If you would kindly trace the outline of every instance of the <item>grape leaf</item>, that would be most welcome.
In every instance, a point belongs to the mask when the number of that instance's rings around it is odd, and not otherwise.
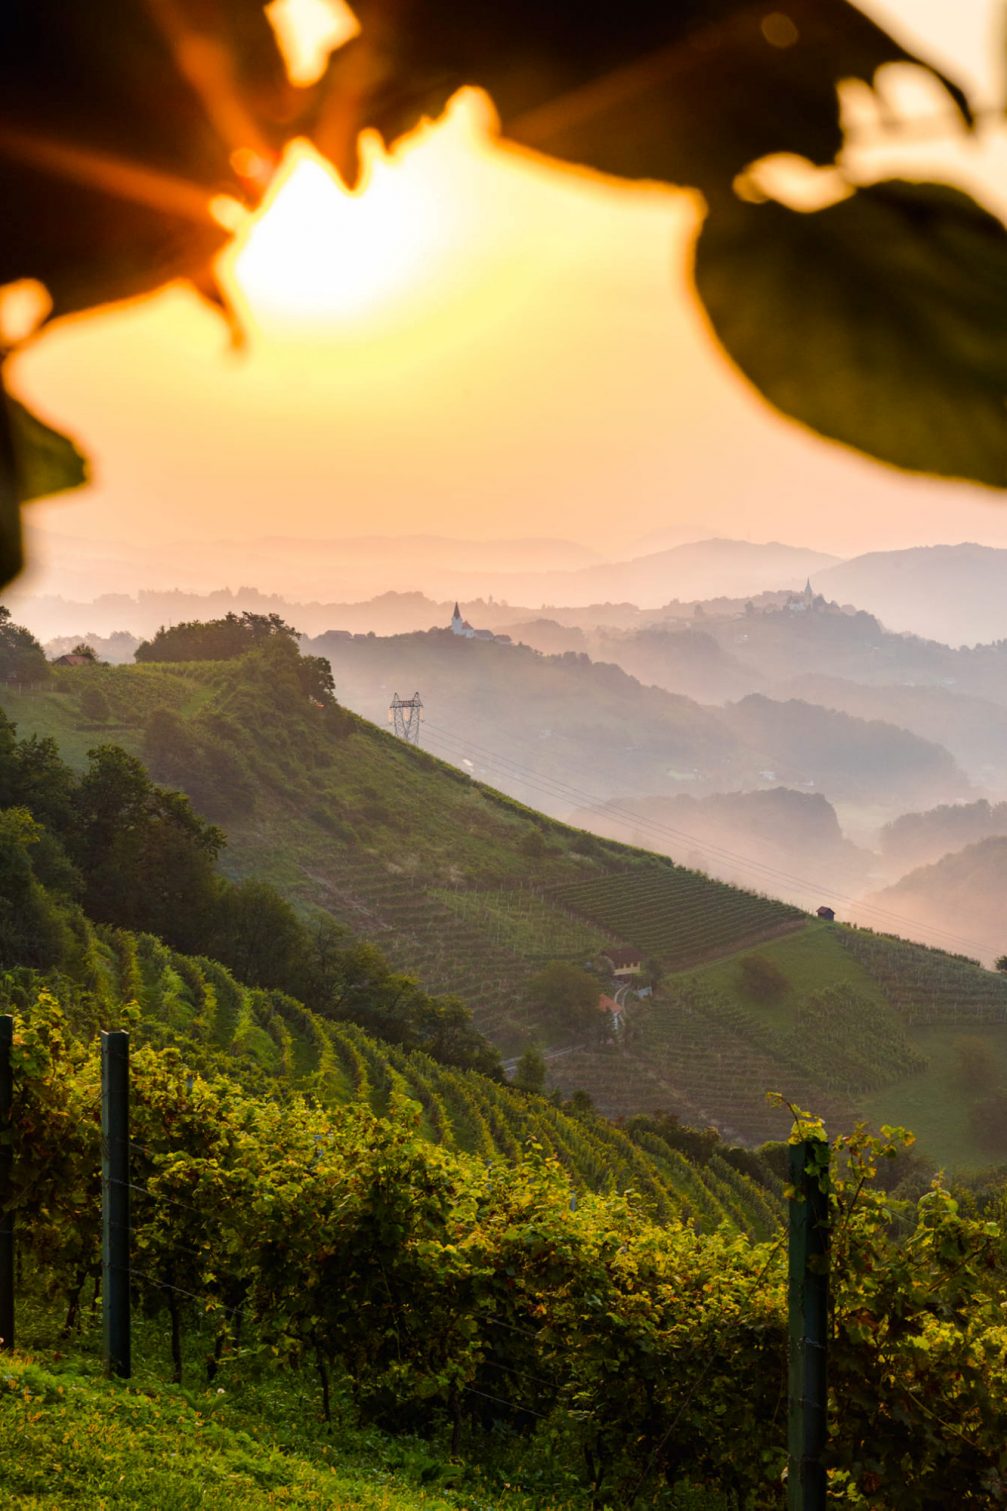
[[[319,143],[351,177],[354,171],[356,131],[370,125],[392,142],[425,116],[438,116],[450,96],[463,85],[480,85],[492,95],[506,136],[555,156],[619,175],[668,180],[723,194],[740,170],[763,155],[790,150],[821,164],[833,161],[841,145],[836,84],[847,77],[869,80],[881,64],[911,59],[908,52],[846,0],[782,0],[779,12],[766,0],[637,0],[631,5],[586,6],[582,0],[513,0],[505,6],[494,0],[357,0],[361,34],[332,58],[327,93],[314,133]],[[960,90],[944,82],[964,116],[969,112]]]
[[[296,128],[301,94],[289,85],[274,35],[257,0],[53,0],[7,0],[0,23],[0,195],[5,207],[4,237],[0,241],[0,284],[27,276],[46,283],[57,315],[151,289],[180,274],[199,275],[226,237],[208,208],[220,192],[251,199],[263,186],[279,147]]]
[[[861,189],[851,197],[817,213],[803,214],[778,204],[724,203],[714,207],[701,233],[696,254],[696,281],[714,331],[734,361],[771,403],[814,430],[903,468],[977,480],[998,488],[1007,487],[1007,228],[963,193],[941,184],[892,181]]]
[[[17,400],[7,396],[6,400],[12,433],[19,497],[25,502],[81,486],[88,481],[87,461],[73,441],[41,420]]]

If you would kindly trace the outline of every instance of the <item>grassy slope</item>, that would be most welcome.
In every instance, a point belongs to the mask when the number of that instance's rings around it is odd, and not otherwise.
[[[229,1511],[283,1506],[293,1508],[358,1508],[362,1511],[489,1511],[489,1507],[531,1507],[533,1501],[497,1476],[466,1466],[464,1471],[428,1446],[356,1428],[339,1419],[329,1430],[301,1398],[310,1394],[309,1383],[289,1375],[201,1389],[173,1387],[145,1369],[129,1384],[102,1378],[95,1357],[81,1356],[78,1343],[71,1361],[52,1351],[6,1358],[0,1372],[0,1497],[7,1508],[82,1506],[92,1511]]]
[[[4,708],[25,733],[52,734],[72,763],[82,764],[91,745],[112,740],[136,752],[143,748],[143,726],[163,688],[165,706],[205,727],[211,719],[225,719],[251,768],[257,797],[251,811],[224,819],[230,842],[223,863],[232,875],[261,875],[302,903],[322,906],[357,931],[374,938],[397,963],[417,972],[431,989],[458,992],[470,1002],[478,1022],[505,1050],[517,1052],[527,1040],[530,1026],[519,1011],[526,982],[544,960],[563,953],[581,959],[592,936],[598,949],[614,935],[596,920],[559,930],[550,905],[539,909],[539,919],[517,917],[534,899],[501,898],[501,893],[558,888],[636,868],[649,878],[668,876],[669,864],[619,844],[593,840],[519,805],[360,720],[343,740],[326,735],[310,706],[277,709],[265,673],[256,678],[247,666],[202,664],[188,666],[103,668],[59,672],[49,693],[0,696]],[[79,692],[97,678],[116,717],[105,729],[86,724],[80,713]],[[695,893],[708,897],[710,919],[744,894],[683,872]],[[746,900],[746,930],[772,934],[781,917],[780,904]],[[443,893],[462,892],[460,903]]]
[[[720,937],[725,909],[749,896],[665,866],[621,845],[578,840],[577,832],[536,815],[360,721],[347,739],[333,740],[312,727],[307,708],[285,718],[272,717],[269,685],[235,664],[63,671],[51,693],[3,696],[2,703],[24,732],[52,733],[71,760],[80,765],[89,745],[111,739],[139,751],[145,717],[159,703],[199,722],[215,714],[229,719],[254,770],[256,802],[249,815],[227,820],[231,872],[267,876],[295,900],[324,907],[376,942],[434,989],[459,991],[470,1002],[481,1025],[507,1052],[518,1050],[534,1027],[520,1009],[523,983],[548,953],[580,954],[595,929],[599,942],[635,933],[626,909],[606,928],[604,911],[570,912],[579,886],[622,875],[618,890],[645,898],[675,876],[697,889]],[[780,1131],[764,1107],[763,1092],[776,1087],[843,1120],[858,1111],[915,1124],[923,1146],[938,1159],[979,1166],[1001,1152],[975,1137],[940,1027],[956,1021],[986,1036],[999,1065],[999,1029],[984,1025],[990,973],[923,983],[928,1029],[909,1011],[909,1038],[932,1063],[929,1071],[875,1093],[836,1099],[809,1072],[778,1053],[779,1039],[804,995],[825,985],[849,986],[866,1002],[898,1002],[894,984],[905,962],[925,962],[931,953],[882,941],[876,946],[889,965],[862,961],[842,947],[843,931],[810,923],[779,939],[780,907],[749,899],[743,936],[754,914],[766,937],[745,944],[779,963],[792,988],[774,1009],[756,1008],[738,993],[737,939],[717,937],[718,959],[668,977],[662,997],[638,1014],[636,1038],[622,1049],[585,1049],[552,1061],[552,1079],[566,1090],[585,1087],[608,1113],[671,1109],[690,1122],[712,1121],[736,1136],[757,1139]],[[84,678],[100,677],[117,723],[108,729],[83,728],[77,700]],[[742,1024],[677,1001],[696,982],[748,1015]],[[688,967],[688,957],[665,956],[666,969]]]

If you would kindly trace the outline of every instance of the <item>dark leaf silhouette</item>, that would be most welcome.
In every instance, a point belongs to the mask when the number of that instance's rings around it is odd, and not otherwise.
[[[822,164],[833,160],[841,144],[836,85],[844,78],[870,79],[882,64],[911,58],[899,44],[845,0],[787,0],[782,10],[746,0],[642,0],[621,7],[584,5],[581,0],[515,0],[506,6],[487,0],[358,0],[361,35],[335,55],[315,137],[349,177],[354,174],[356,132],[372,125],[391,142],[425,117],[437,116],[453,93],[466,84],[486,88],[496,104],[505,136],[555,156],[619,175],[669,180],[724,194],[743,167],[768,153],[790,150]],[[961,93],[945,80],[961,111],[968,111]]]
[[[87,481],[87,467],[85,459],[72,440],[45,423],[18,401],[8,398],[19,493],[23,502],[80,486]]]
[[[0,253],[0,283],[28,276],[46,283],[57,315],[153,288],[172,276],[200,273],[226,236],[210,215],[210,200],[220,192],[253,199],[267,177],[277,150],[296,125],[298,93],[289,86],[270,26],[256,0],[62,0],[8,0],[0,27],[0,192],[7,211]]]
[[[0,191],[5,209],[0,284],[31,277],[48,287],[55,317],[150,290],[179,275],[213,296],[210,260],[226,238],[210,207],[224,193],[254,205],[268,184],[283,144],[309,133],[352,182],[360,130],[372,126],[391,142],[442,107],[465,84],[487,89],[510,139],[558,158],[618,175],[696,185],[714,209],[700,248],[701,291],[727,348],[772,401],[822,431],[902,465],[1002,481],[1002,373],[980,329],[988,308],[1000,312],[992,286],[1001,253],[987,217],[959,195],[909,205],[909,194],[874,191],[801,224],[780,206],[748,207],[734,202],[736,175],[759,158],[782,150],[828,164],[842,145],[836,85],[845,78],[871,80],[879,66],[911,55],[846,0],[780,0],[782,9],[742,0],[644,0],[622,7],[551,1],[357,0],[361,34],[333,55],[325,78],[308,90],[291,85],[261,0],[8,0],[0,17]],[[808,267],[802,241],[819,274],[795,295],[807,315],[834,292],[848,256],[861,275],[835,299],[836,318],[817,333],[846,350],[843,382],[832,385],[834,361],[788,321],[755,351],[745,333],[785,300],[783,265]],[[15,473],[9,424],[0,461],[2,574],[16,562],[16,495],[37,485]],[[839,336],[839,320],[872,320],[904,252],[907,263],[898,309],[863,337],[863,349],[888,358],[873,374],[853,361],[859,340],[852,326]],[[912,295],[937,304],[916,323],[938,342],[917,369],[894,359]],[[53,476],[79,482],[79,459],[51,438],[43,449]],[[950,109],[969,115],[962,94],[945,79]],[[980,281],[968,295],[955,247]],[[938,242],[930,255],[908,251],[932,233]],[[922,380],[919,420],[908,418]],[[717,271],[742,263],[738,279]]]
[[[999,488],[1007,484],[1007,229],[967,196],[943,185],[893,181],[871,186],[821,212],[803,215],[776,203],[715,206],[699,239],[696,279],[715,331],[735,362],[775,406],[818,431],[904,468],[975,479]]]

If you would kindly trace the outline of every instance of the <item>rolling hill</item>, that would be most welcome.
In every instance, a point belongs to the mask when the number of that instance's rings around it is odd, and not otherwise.
[[[572,821],[600,835],[667,854],[737,885],[753,885],[761,874],[765,886],[771,883],[780,896],[812,911],[830,889],[849,894],[861,891],[877,864],[875,856],[844,838],[835,811],[822,795],[779,787],[755,791],[719,794],[703,798],[627,796],[609,804],[573,812]]]
[[[859,721],[797,700],[773,703],[757,694],[722,709],[642,684],[619,667],[578,654],[540,655],[526,647],[459,638],[446,631],[400,636],[322,636],[306,644],[329,659],[341,701],[368,719],[383,722],[392,694],[420,691],[426,707],[425,747],[560,818],[575,808],[631,792],[670,796],[685,792],[695,795],[785,785],[823,792],[830,801],[851,803],[891,818],[908,802],[924,805],[966,795],[969,783],[943,748],[881,721]]]
[[[1007,634],[1007,550],[970,543],[868,553],[827,567],[815,576],[816,589],[875,613],[893,628],[943,640],[953,645],[1002,640]]]
[[[724,1145],[711,1145],[699,1161],[646,1125],[626,1131],[587,1111],[578,1114],[475,1072],[450,1068],[420,1052],[403,1050],[375,1039],[350,1022],[323,1018],[282,993],[244,987],[226,968],[213,961],[178,954],[152,936],[84,926],[79,967],[73,975],[18,970],[0,978],[0,1001],[28,1011],[39,989],[56,996],[84,1041],[92,1039],[97,1027],[129,1026],[132,1046],[175,1047],[190,1067],[208,1075],[220,1070],[256,1095],[267,1095],[279,1088],[306,1092],[327,1107],[361,1105],[380,1117],[415,1119],[423,1135],[433,1143],[489,1161],[517,1159],[531,1142],[562,1165],[577,1188],[602,1192],[636,1190],[660,1221],[678,1216],[712,1232],[721,1222],[758,1236],[767,1236],[778,1223],[781,1186],[769,1167]],[[777,1113],[775,1132],[785,1131],[787,1121]]]
[[[898,911],[912,925],[914,937],[938,943],[949,928],[975,941],[975,950],[988,964],[1007,951],[1007,923],[1004,918],[1003,900],[1007,892],[1007,835],[994,835],[947,854],[934,863],[913,869],[896,883],[864,900]]]
[[[478,1026],[507,1054],[517,1054],[535,1037],[546,1045],[551,1082],[566,1091],[586,1090],[605,1114],[671,1111],[688,1123],[716,1124],[729,1136],[752,1144],[778,1131],[763,1094],[776,1088],[844,1123],[868,1105],[884,1116],[884,1097],[927,1084],[916,1121],[923,1146],[936,1157],[978,1166],[996,1154],[978,1135],[954,1081],[952,1040],[966,1031],[987,1036],[995,1062],[1007,1005],[1007,981],[975,966],[964,967],[974,1008],[930,970],[929,1021],[902,1025],[885,964],[863,964],[847,944],[869,936],[816,922],[784,903],[716,882],[693,870],[553,821],[348,713],[329,719],[304,696],[287,658],[267,648],[235,661],[56,670],[51,690],[2,697],[23,734],[55,735],[68,759],[82,767],[89,747],[112,740],[146,756],[157,779],[193,791],[202,810],[223,820],[229,837],[223,864],[232,876],[267,878],[302,909],[323,908],[436,990],[457,992],[470,1004]],[[655,997],[630,1008],[624,1036],[604,1044],[557,1039],[529,1005],[528,981],[548,959],[588,960],[610,943],[634,945],[653,959],[659,982]],[[879,1086],[875,1067],[858,1062],[836,1083],[832,1055],[821,1048],[831,1017],[867,1042],[881,1013],[891,1025],[885,1084]],[[779,999],[764,1003],[746,995],[741,962],[755,953],[775,963],[783,982]],[[81,708],[85,688],[101,689],[108,716],[97,724]],[[271,1057],[268,1026],[253,1022],[249,1042]],[[882,943],[880,951],[905,950],[929,966],[932,952]],[[824,989],[843,996],[832,1008],[812,1000]],[[916,1034],[931,1035],[935,1050],[916,1043]]]

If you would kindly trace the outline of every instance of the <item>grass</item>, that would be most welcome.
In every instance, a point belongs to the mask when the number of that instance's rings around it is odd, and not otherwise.
[[[846,986],[881,1005],[885,1003],[885,997],[877,981],[842,947],[834,926],[815,920],[796,933],[745,948],[689,974],[709,986],[743,1001],[747,1010],[770,1028],[784,1030],[793,1026],[798,1002],[824,985]],[[777,966],[789,982],[789,990],[773,1003],[756,1002],[744,995],[740,984],[739,967],[742,959],[751,954],[763,956]]]
[[[492,1507],[571,1506],[583,1503],[564,1494],[544,1500],[516,1489],[499,1473],[481,1473],[478,1466],[455,1464],[438,1445],[389,1437],[337,1419],[329,1428],[319,1420],[315,1403],[306,1399],[308,1382],[293,1374],[278,1382],[188,1389],[167,1384],[144,1371],[134,1383],[106,1380],[93,1359],[44,1354],[11,1356],[0,1363],[0,1495],[5,1508],[82,1507],[95,1511],[228,1511],[273,1508],[358,1508],[362,1511],[479,1511]]]
[[[949,1025],[922,1025],[908,1030],[909,1041],[929,1062],[927,1070],[862,1100],[864,1112],[875,1125],[883,1121],[913,1129],[920,1152],[963,1174],[978,1171],[1007,1159],[1007,1129],[1000,1130],[1000,1143],[995,1142],[998,1130],[988,1125],[984,1139],[977,1139],[973,1118],[973,1101],[960,1082],[957,1049],[963,1040],[980,1040],[993,1080],[1007,1086],[1007,1025],[986,1025],[972,1030],[967,1024]]]

